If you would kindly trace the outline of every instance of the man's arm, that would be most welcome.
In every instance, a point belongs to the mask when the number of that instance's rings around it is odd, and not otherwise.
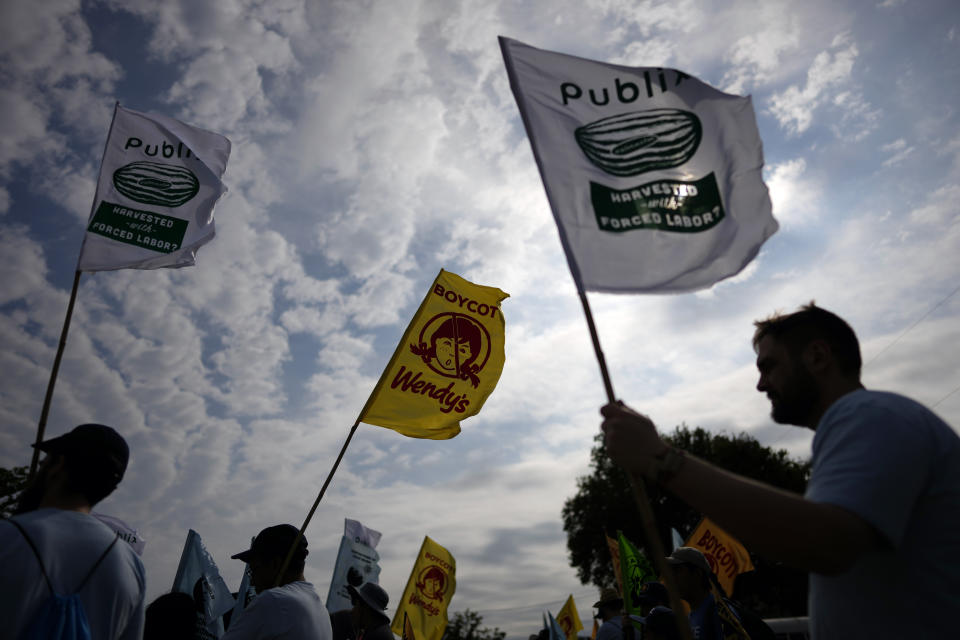
[[[881,547],[884,541],[873,527],[855,514],[836,506],[808,501],[803,497],[729,472],[689,455],[684,455],[684,459],[674,473],[660,479],[662,486],[694,508],[708,516],[754,551],[797,568],[829,575],[840,573],[852,566],[860,554]],[[634,476],[655,479],[658,469],[657,455],[663,456],[670,447],[658,437],[654,424],[649,419],[621,404],[611,403],[600,409],[605,419],[602,424],[608,453],[619,465]]]

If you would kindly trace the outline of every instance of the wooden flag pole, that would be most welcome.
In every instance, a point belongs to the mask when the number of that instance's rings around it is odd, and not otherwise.
[[[274,587],[280,586],[280,581],[285,573],[300,542],[329,484],[341,461],[350,442],[360,423],[359,417],[352,427],[327,477],[320,490],[318,495],[309,512],[282,564],[274,582]]]
[[[643,480],[629,474],[636,504],[640,513],[641,523],[647,542],[647,547],[654,559],[655,565],[665,584],[680,635],[683,640],[692,640],[692,633],[689,625],[681,622],[684,609],[678,593],[672,569],[667,561]],[[582,303],[591,337],[605,387],[608,402],[612,403],[617,401],[615,396],[596,328],[585,292],[578,284],[578,292]]]
[[[36,472],[40,451],[37,447],[43,440],[45,429],[57,376],[65,346],[81,275],[81,271],[76,269],[71,293],[57,351],[51,372],[39,421],[37,435],[27,480],[32,480]]]

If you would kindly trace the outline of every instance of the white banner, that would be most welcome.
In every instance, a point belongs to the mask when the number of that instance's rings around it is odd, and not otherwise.
[[[198,533],[191,529],[188,534],[174,581],[172,591],[186,593],[193,597],[198,607],[198,633],[204,638],[219,638],[224,632],[222,616],[235,606],[235,600],[212,558],[205,548]]]
[[[756,255],[764,241],[778,229],[762,177],[762,147],[750,98],[725,94],[678,70],[660,68],[619,66],[533,48],[510,38],[499,38],[509,78],[532,147],[575,282],[583,290],[629,293],[689,291],[707,287],[742,270]]]
[[[215,236],[213,214],[214,205],[227,189],[221,181],[231,149],[230,141],[223,136],[187,125],[168,117],[129,110],[117,104],[104,152],[96,193],[77,269],[83,271],[112,270],[126,268],[148,269],[194,265],[197,250]]]
[[[342,537],[326,602],[326,609],[331,613],[353,607],[347,585],[350,584],[348,574],[352,572],[360,583],[370,582],[378,583],[380,570],[378,554],[374,548],[381,538],[380,532],[367,528],[356,520],[345,519],[344,536]]]

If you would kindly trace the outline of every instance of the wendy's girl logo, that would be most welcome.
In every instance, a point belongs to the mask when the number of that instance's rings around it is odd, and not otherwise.
[[[490,355],[490,334],[483,325],[467,315],[453,312],[446,312],[434,316],[424,324],[419,334],[417,344],[410,344],[411,352],[416,355],[434,372],[442,376],[471,382],[472,387],[477,388],[480,382],[479,373],[485,365]]]

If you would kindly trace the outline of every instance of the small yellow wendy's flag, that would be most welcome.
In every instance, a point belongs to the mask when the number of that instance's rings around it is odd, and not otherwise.
[[[556,621],[560,626],[568,640],[575,640],[579,631],[583,629],[582,623],[579,617],[578,612],[572,594],[571,594],[561,609],[556,617]]]
[[[449,439],[460,433],[459,421],[478,412],[498,381],[504,364],[504,321],[499,303],[510,296],[498,288],[476,285],[453,273],[441,270],[415,315],[360,415],[359,421],[391,429],[410,437],[433,439]]]
[[[417,640],[441,640],[448,621],[447,614],[448,605],[454,594],[456,585],[455,574],[456,567],[454,558],[446,549],[431,539],[426,535],[406,587],[391,624],[391,630],[398,635],[403,635],[408,624]]]
[[[732,594],[736,576],[754,569],[749,553],[742,544],[707,518],[703,518],[687,540],[685,546],[696,548],[704,554],[719,582],[728,594]]]
[[[410,622],[409,617],[405,611],[404,613],[403,628],[403,632],[401,636],[401,640],[416,640],[416,636],[412,626]]]

